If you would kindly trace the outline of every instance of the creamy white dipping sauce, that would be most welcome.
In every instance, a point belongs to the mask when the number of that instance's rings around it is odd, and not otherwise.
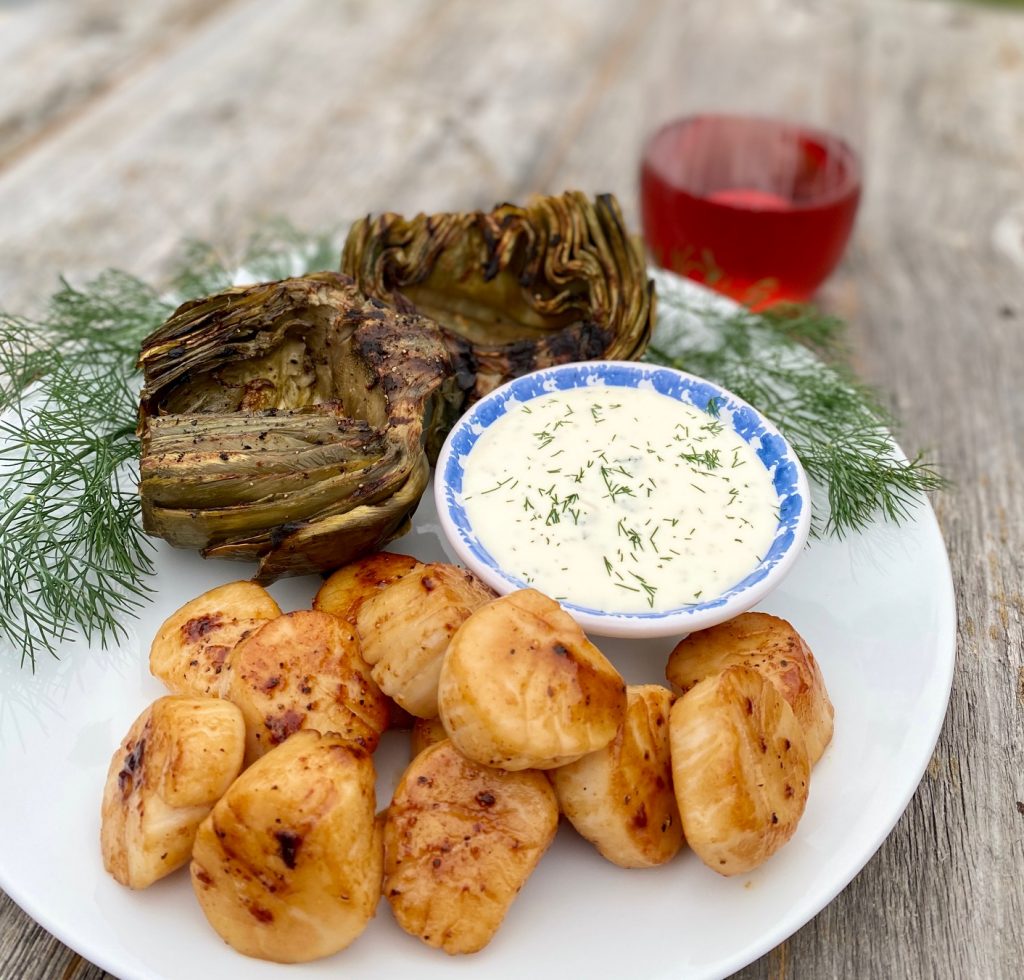
[[[664,611],[714,597],[742,580],[762,559],[775,537],[780,503],[770,477],[751,447],[714,415],[654,391],[623,387],[596,386],[557,391],[511,407],[481,435],[465,461],[462,502],[479,541],[503,568],[556,599],[607,612]]]

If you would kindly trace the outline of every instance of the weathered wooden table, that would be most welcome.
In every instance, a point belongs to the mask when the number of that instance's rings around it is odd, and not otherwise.
[[[959,609],[959,658],[948,720],[924,781],[894,833],[855,881],[810,924],[740,975],[747,977],[1019,977],[1024,940],[1024,587],[1024,462],[1024,16],[1006,8],[896,0],[541,0],[486,5],[469,0],[226,2],[178,0],[131,4],[108,0],[0,0],[0,307],[30,310],[48,293],[58,270],[79,278],[113,265],[156,277],[185,235],[237,243],[267,215],[286,214],[301,228],[338,224],[369,210],[465,209],[569,186],[617,192],[635,225],[635,176],[641,139],[658,123],[684,111],[717,108],[784,114],[841,131],[863,150],[866,192],[852,248],[820,301],[850,321],[858,370],[891,397],[908,446],[932,447],[959,487],[934,501],[952,559]],[[103,976],[0,896],[0,977]]]

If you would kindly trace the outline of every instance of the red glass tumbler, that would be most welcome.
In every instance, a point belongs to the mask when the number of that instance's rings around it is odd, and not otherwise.
[[[659,129],[647,143],[641,164],[640,191],[644,235],[655,262],[756,308],[783,301],[805,301],[829,275],[841,257],[853,225],[861,188],[860,164],[855,153],[844,140],[815,129],[766,118],[719,115],[703,115],[676,120]]]

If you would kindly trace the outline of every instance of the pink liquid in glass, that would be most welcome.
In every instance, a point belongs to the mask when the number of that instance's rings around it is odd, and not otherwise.
[[[805,301],[834,269],[847,243],[860,198],[860,168],[855,154],[844,141],[821,132],[774,120],[725,116],[700,116],[672,122],[653,135],[645,150],[640,175],[643,233],[656,263],[687,276],[757,308],[781,301]]]

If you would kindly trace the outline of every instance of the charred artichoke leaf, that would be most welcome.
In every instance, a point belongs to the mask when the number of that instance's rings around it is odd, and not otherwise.
[[[393,213],[361,219],[351,227],[342,254],[342,271],[353,278],[363,291],[401,310],[416,310],[441,324],[469,404],[505,381],[538,368],[571,361],[597,359],[640,359],[649,341],[655,314],[654,291],[639,243],[628,234],[616,199],[609,193],[591,199],[577,190],[537,199],[523,207],[505,203],[488,212],[418,215],[410,220]]]
[[[446,425],[459,399],[450,359],[438,327],[418,314],[397,312],[361,294],[349,278],[337,273],[320,274],[244,287],[183,305],[143,343],[139,361],[144,374],[138,427],[142,445],[140,483],[144,528],[175,546],[200,550],[206,556],[259,561],[257,581],[331,569],[379,547],[404,531],[426,485],[430,468],[424,444]]]

